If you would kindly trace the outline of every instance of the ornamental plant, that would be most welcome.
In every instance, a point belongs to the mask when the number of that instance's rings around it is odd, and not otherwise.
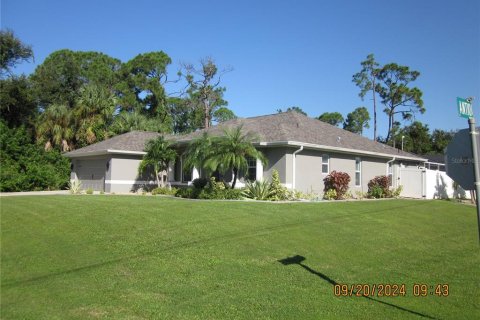
[[[369,197],[376,198],[388,198],[392,196],[391,192],[389,188],[390,184],[390,180],[388,176],[383,175],[381,176],[377,176],[370,180],[368,184],[368,193]]]
[[[324,178],[324,193],[326,193],[330,190],[335,190],[336,194],[335,200],[339,200],[344,199],[347,192],[350,180],[348,173],[342,172],[332,171],[328,176]]]
[[[279,174],[277,170],[273,170],[272,175],[272,180],[270,184],[270,191],[269,200],[276,201],[290,200],[289,199],[289,193],[286,187],[283,186],[280,181]]]

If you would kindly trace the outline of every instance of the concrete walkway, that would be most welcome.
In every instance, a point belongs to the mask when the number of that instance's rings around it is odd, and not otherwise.
[[[58,190],[56,191],[40,191],[20,192],[0,192],[0,197],[13,196],[23,196],[42,195],[68,195],[70,191],[66,190]]]

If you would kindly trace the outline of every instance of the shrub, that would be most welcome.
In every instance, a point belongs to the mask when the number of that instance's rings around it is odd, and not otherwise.
[[[222,182],[216,182],[215,177],[211,177],[207,185],[202,189],[196,189],[200,190],[198,194],[198,199],[242,199],[242,189],[232,189],[227,186]]]
[[[272,192],[271,185],[267,180],[263,180],[265,181],[261,181],[247,182],[245,190],[243,191],[243,195],[248,198],[256,200],[269,200],[271,197]]]
[[[337,199],[337,193],[335,189],[330,189],[328,190],[324,193],[323,199],[324,198],[326,200],[333,200]]]
[[[335,190],[336,194],[335,200],[344,199],[346,193],[347,193],[350,180],[350,176],[347,173],[343,172],[332,171],[328,176],[324,178],[324,192],[327,193],[331,189]]]
[[[222,182],[216,182],[213,176],[203,188],[192,187],[182,188],[176,190],[175,196],[184,198],[197,199],[243,199],[242,189],[233,189],[229,188]]]
[[[382,176],[377,176],[370,180],[368,184],[368,193],[369,197],[378,198],[392,197],[391,196],[391,192],[389,188],[390,182],[390,178],[384,175]]]
[[[9,128],[4,121],[0,119],[0,192],[10,192],[40,190],[58,190],[67,188],[70,177],[70,161],[57,150],[45,151],[43,147],[33,143],[33,139],[30,133],[23,126],[18,128]]]
[[[399,198],[401,193],[403,190],[403,186],[401,185],[400,184],[397,188],[392,191],[392,197]]]
[[[272,175],[272,180],[270,184],[270,195],[269,200],[277,201],[288,200],[291,198],[291,195],[287,188],[281,185],[278,171],[277,170],[273,170]]]
[[[209,179],[205,178],[197,178],[192,181],[193,186],[198,189],[202,189],[209,183]]]
[[[75,180],[69,182],[68,184],[68,188],[71,194],[80,194],[81,192],[81,188],[82,184],[80,180],[75,179]]]
[[[177,191],[178,191],[177,188],[162,187],[158,187],[154,189],[153,188],[152,193],[151,191],[152,195],[176,195]]]
[[[384,192],[383,188],[378,185],[375,185],[371,187],[369,193],[368,192],[369,197],[376,198],[376,199],[383,198],[386,196]]]
[[[178,197],[184,198],[197,199],[199,194],[201,190],[193,187],[189,187],[185,188],[180,188],[176,191],[175,196]]]
[[[92,188],[88,188],[86,191],[86,194],[91,195],[93,194],[94,190]]]

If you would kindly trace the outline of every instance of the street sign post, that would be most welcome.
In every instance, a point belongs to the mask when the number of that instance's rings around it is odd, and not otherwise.
[[[465,135],[464,129],[459,131],[447,147],[446,158],[447,162],[446,164],[447,174],[455,181],[461,185],[464,189],[475,190],[478,229],[480,241],[480,170],[479,161],[480,157],[478,147],[480,143],[479,138],[479,133],[476,129],[475,124],[475,120],[473,116],[472,98],[464,99],[457,97],[457,104],[459,116],[463,117],[468,119],[470,139],[470,148],[471,152],[469,154],[465,153],[464,148],[453,145],[456,143],[461,143],[465,147],[467,139],[460,137]],[[456,166],[455,161],[465,166]],[[462,153],[458,152],[459,148],[463,150]],[[468,163],[462,163],[464,159]],[[472,166],[473,168],[473,177],[472,174]],[[470,166],[468,162],[472,162]]]

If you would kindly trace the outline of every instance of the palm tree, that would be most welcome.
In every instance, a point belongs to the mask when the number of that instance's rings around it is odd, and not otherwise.
[[[159,119],[155,118],[150,118],[138,111],[122,111],[116,116],[110,129],[111,133],[115,135],[127,132],[134,130],[144,131],[165,132],[165,126]]]
[[[47,107],[39,117],[36,127],[36,131],[37,141],[44,144],[45,151],[53,148],[57,148],[64,152],[73,149],[73,141],[74,133],[72,127],[72,117],[69,109],[66,105],[54,104]]]
[[[235,187],[239,171],[247,172],[248,166],[248,158],[253,158],[260,159],[265,166],[267,161],[264,155],[253,146],[252,142],[256,138],[249,133],[245,134],[242,133],[242,126],[238,127],[233,129],[225,130],[223,136],[217,139],[214,143],[216,147],[214,152],[205,160],[205,167],[209,168],[212,172],[218,169],[223,172],[225,172],[229,169],[231,169],[233,173],[232,189]]]
[[[206,159],[208,159],[214,152],[214,145],[213,147],[214,139],[207,133],[209,132],[204,132],[200,137],[191,141],[187,149],[186,154],[185,160],[183,165],[186,170],[191,170],[194,168],[208,170],[205,166]]]
[[[139,174],[144,173],[149,168],[153,168],[158,188],[159,187],[165,187],[164,178],[170,162],[174,161],[177,155],[177,154],[170,141],[165,140],[163,136],[158,137],[158,138],[148,141],[145,149],[146,153],[143,158],[139,166]]]
[[[91,84],[89,84],[82,87],[74,112],[76,120],[77,130],[76,139],[84,144],[90,144],[96,141],[105,139],[108,135],[108,126],[112,123],[116,105],[116,99],[112,92],[104,88]]]

